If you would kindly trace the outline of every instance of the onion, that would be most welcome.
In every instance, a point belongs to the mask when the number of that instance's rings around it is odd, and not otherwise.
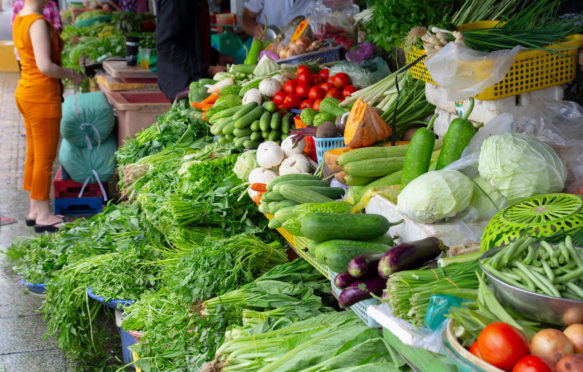
[[[583,354],[583,324],[573,324],[569,326],[568,325],[567,329],[563,332],[573,345],[575,353]]]
[[[567,337],[561,332],[555,329],[545,329],[538,332],[533,338],[531,342],[531,354],[541,357],[543,359],[552,366],[555,366],[563,356],[574,353],[573,346]]]
[[[556,368],[556,372],[579,372],[583,371],[583,355],[579,354],[572,354],[564,357],[557,363]]]

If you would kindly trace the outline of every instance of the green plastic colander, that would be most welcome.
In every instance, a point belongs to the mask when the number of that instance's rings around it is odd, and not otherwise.
[[[517,202],[497,213],[488,224],[482,237],[480,246],[482,251],[486,251],[492,248],[508,244],[516,239],[523,233],[534,237],[554,237],[583,228],[583,197],[578,195],[558,193],[534,196]]]

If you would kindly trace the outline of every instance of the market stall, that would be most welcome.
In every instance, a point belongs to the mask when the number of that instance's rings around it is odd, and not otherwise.
[[[583,371],[583,162],[583,107],[562,99],[563,84],[576,79],[578,50],[583,44],[579,19],[556,18],[554,2],[545,0],[522,7],[515,1],[467,1],[452,8],[436,8],[437,0],[411,4],[404,21],[393,1],[385,1],[354,16],[345,10],[319,8],[318,22],[299,24],[287,37],[268,44],[255,41],[242,64],[232,65],[226,72],[190,83],[188,98],[169,103],[151,126],[139,131],[114,153],[122,203],[110,202],[99,215],[72,223],[58,233],[15,241],[6,254],[28,285],[46,289],[43,316],[63,351],[83,369],[131,367],[145,371],[201,370],[206,371],[579,371]],[[154,92],[105,92],[120,116],[122,100]],[[378,57],[378,50],[406,46],[403,63]],[[112,353],[101,346],[119,340],[125,352]],[[358,40],[354,26],[367,33],[366,40]],[[351,20],[350,27],[338,21],[340,14]],[[386,21],[400,26],[386,29]],[[145,108],[156,106],[146,99]]]

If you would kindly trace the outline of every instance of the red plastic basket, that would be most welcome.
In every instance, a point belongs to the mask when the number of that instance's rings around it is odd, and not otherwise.
[[[63,168],[60,166],[53,180],[53,193],[55,199],[78,198],[80,192],[83,185],[82,184],[70,179]],[[94,183],[95,184],[87,184],[83,192],[83,197],[104,197],[98,184]]]

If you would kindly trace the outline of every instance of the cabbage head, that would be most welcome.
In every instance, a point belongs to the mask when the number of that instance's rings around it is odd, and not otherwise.
[[[247,151],[240,155],[237,160],[234,167],[233,171],[237,176],[240,180],[247,181],[250,173],[253,169],[258,167],[256,159],[256,153],[255,149],[250,151]]]
[[[535,195],[555,192],[559,192],[564,188],[567,172],[564,164],[551,147],[529,136],[515,133],[507,133],[500,135],[495,135],[485,140],[480,151],[478,168],[480,176],[488,181],[508,199],[509,203]]]
[[[420,222],[427,223],[431,223],[448,217],[452,217],[469,206],[473,193],[474,188],[470,179],[461,172],[454,170],[440,170],[426,173],[416,178],[407,185],[398,196],[397,203],[398,210],[405,216]]]
[[[489,220],[499,211],[507,205],[507,201],[505,197],[486,180],[480,177],[473,178],[474,186],[474,190],[472,199],[470,205],[473,209],[472,214],[473,219],[478,220]]]

